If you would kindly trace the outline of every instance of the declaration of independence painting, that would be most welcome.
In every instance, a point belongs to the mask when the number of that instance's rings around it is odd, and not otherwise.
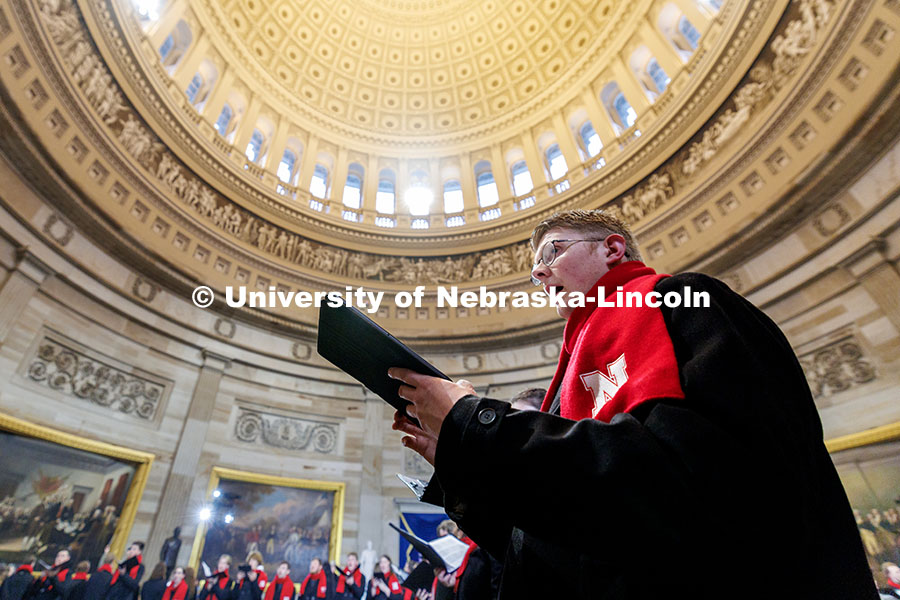
[[[121,551],[145,482],[152,456],[33,425],[5,416],[0,416],[0,514],[0,562],[20,563],[31,553],[50,565],[59,549],[68,548],[74,561],[88,560],[94,569],[108,544],[115,551]]]
[[[235,565],[244,562],[249,552],[256,551],[262,553],[264,565],[273,570],[282,559],[290,563],[293,578],[300,580],[307,573],[311,558],[333,560],[339,553],[344,484],[337,483],[264,476],[251,473],[215,468],[209,502],[211,511],[200,552],[200,560],[215,570],[218,557],[224,553],[232,556]]]
[[[835,464],[848,496],[873,575],[881,587],[885,585],[881,565],[887,561],[900,565],[900,494],[900,440],[893,440],[854,447],[832,454]]]

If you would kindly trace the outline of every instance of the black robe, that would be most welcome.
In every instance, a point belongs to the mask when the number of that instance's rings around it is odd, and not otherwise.
[[[592,419],[574,421],[546,412],[513,410],[504,402],[469,395],[457,402],[443,423],[437,444],[434,476],[423,499],[444,506],[449,516],[480,546],[505,561],[500,598],[637,599],[684,597],[692,600],[769,598],[832,600],[875,600],[877,595],[846,495],[823,443],[822,428],[804,374],[786,338],[768,317],[720,282],[696,273],[661,279],[655,286],[657,292],[709,291],[710,308],[659,308],[675,354],[684,400],[662,398],[646,402],[606,423]],[[644,344],[661,343],[633,331]],[[807,583],[815,573],[816,587]]]

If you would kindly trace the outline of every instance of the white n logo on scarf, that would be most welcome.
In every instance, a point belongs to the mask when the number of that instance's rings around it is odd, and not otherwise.
[[[579,375],[586,389],[592,393],[595,399],[595,406],[592,412],[592,417],[596,418],[596,416],[603,406],[613,398],[618,391],[628,380],[624,353],[607,366],[607,374],[602,373],[598,370],[590,373]]]

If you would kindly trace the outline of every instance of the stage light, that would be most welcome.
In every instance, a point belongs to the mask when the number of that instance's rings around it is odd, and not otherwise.
[[[199,517],[201,521],[208,521],[212,515],[212,510],[208,507],[203,507],[199,512]]]
[[[213,497],[215,498],[219,498],[221,495],[221,491],[217,489],[215,489],[212,494]]]
[[[231,514],[226,514],[224,518],[224,522],[227,524],[229,524],[233,522],[234,518],[235,517]]]

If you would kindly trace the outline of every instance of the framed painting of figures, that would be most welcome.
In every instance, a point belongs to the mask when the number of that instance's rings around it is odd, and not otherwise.
[[[0,562],[17,563],[34,553],[42,562],[51,564],[58,550],[68,548],[75,562],[86,560],[95,568],[107,544],[118,556],[123,553],[154,455],[115,446],[62,432],[0,414],[0,516]]]
[[[850,502],[871,570],[879,588],[885,589],[892,588],[900,590],[900,575],[900,569],[892,569],[889,565],[900,566],[900,422],[831,440],[827,445]]]
[[[308,572],[310,561],[314,558],[335,562],[340,555],[345,483],[286,478],[215,467],[212,473],[205,506],[192,551],[190,564],[202,570],[202,562],[214,571],[220,555],[230,555],[235,566],[245,562],[248,554],[254,551],[260,552],[267,570],[272,571],[281,560],[290,563],[292,580],[301,581]]]

